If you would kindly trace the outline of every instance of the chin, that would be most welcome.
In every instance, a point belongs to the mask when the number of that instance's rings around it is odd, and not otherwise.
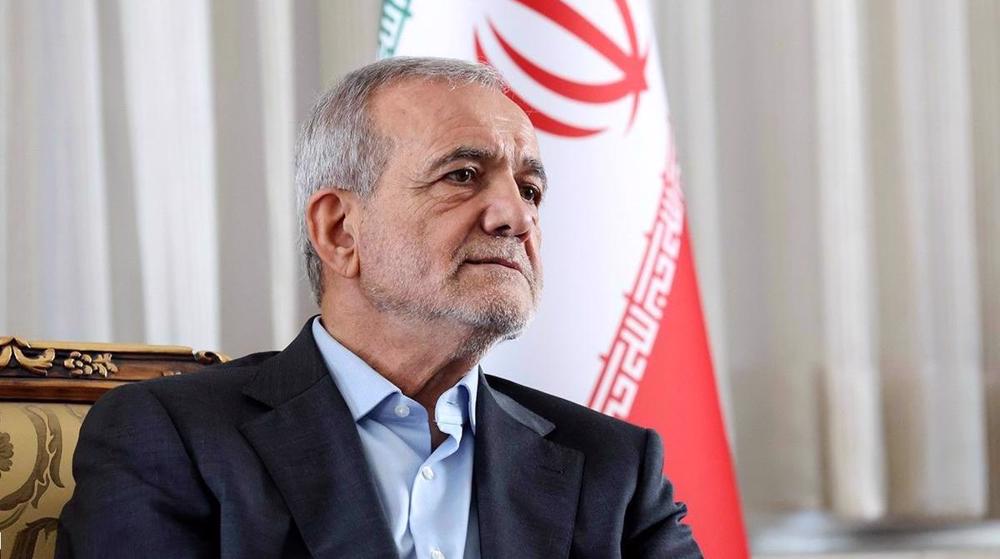
[[[468,297],[468,291],[465,295],[451,298],[452,304],[444,314],[471,329],[471,336],[461,352],[483,354],[496,344],[500,342],[517,338],[524,332],[534,316],[535,304],[530,296],[512,296],[509,292],[502,295],[495,293],[480,293],[474,298]]]
[[[506,340],[518,337],[527,327],[533,317],[533,309],[518,305],[505,306],[497,305],[478,313],[476,326],[486,331],[493,332],[498,338]]]
[[[538,298],[526,280],[518,274],[517,279],[504,272],[483,274],[488,277],[466,277],[450,286],[449,306],[451,315],[486,336],[498,341],[516,338],[525,330],[533,318]]]

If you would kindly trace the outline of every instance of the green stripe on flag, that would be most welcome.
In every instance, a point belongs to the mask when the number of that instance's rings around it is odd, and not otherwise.
[[[412,17],[411,6],[411,0],[383,0],[378,36],[379,46],[377,58],[381,59],[394,56],[406,21]]]

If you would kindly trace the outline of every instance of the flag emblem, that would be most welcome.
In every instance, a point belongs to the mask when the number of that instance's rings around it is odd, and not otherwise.
[[[492,18],[488,18],[485,26],[499,45],[507,59],[535,82],[554,93],[579,102],[593,104],[610,103],[628,97],[632,100],[627,129],[630,129],[638,111],[641,94],[648,88],[645,76],[647,59],[646,48],[640,53],[634,20],[626,0],[617,0],[615,3],[628,37],[628,48],[622,48],[594,23],[564,1],[528,0],[515,0],[552,22],[598,53],[622,73],[618,79],[609,82],[595,83],[563,77],[539,65],[515,47],[498,28]],[[528,114],[537,129],[562,137],[585,137],[603,132],[604,128],[587,128],[568,123],[552,116],[529,102],[511,85],[508,96]],[[498,68],[496,57],[487,56],[480,35],[485,31],[478,25],[474,32],[474,45],[478,60]]]

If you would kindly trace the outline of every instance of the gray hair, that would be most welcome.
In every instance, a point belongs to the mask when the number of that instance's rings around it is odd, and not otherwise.
[[[300,131],[296,147],[295,170],[300,249],[304,255],[306,272],[317,305],[322,297],[322,263],[309,239],[305,217],[306,205],[311,196],[320,189],[333,187],[357,193],[362,198],[371,197],[393,147],[391,139],[380,134],[368,110],[369,101],[380,88],[410,80],[442,80],[454,87],[474,84],[505,93],[506,87],[500,75],[489,66],[454,59],[423,57],[395,57],[372,63],[349,73],[336,85],[320,97],[311,110]]]

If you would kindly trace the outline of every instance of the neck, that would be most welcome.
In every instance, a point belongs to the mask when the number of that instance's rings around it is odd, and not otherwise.
[[[434,418],[434,409],[441,394],[453,386],[473,367],[477,364],[496,340],[484,338],[469,326],[443,320],[430,322],[380,313],[360,312],[349,305],[338,306],[325,299],[321,311],[321,319],[326,330],[340,343],[357,355],[376,371],[400,389],[403,394],[415,400],[428,410],[429,417]]]

